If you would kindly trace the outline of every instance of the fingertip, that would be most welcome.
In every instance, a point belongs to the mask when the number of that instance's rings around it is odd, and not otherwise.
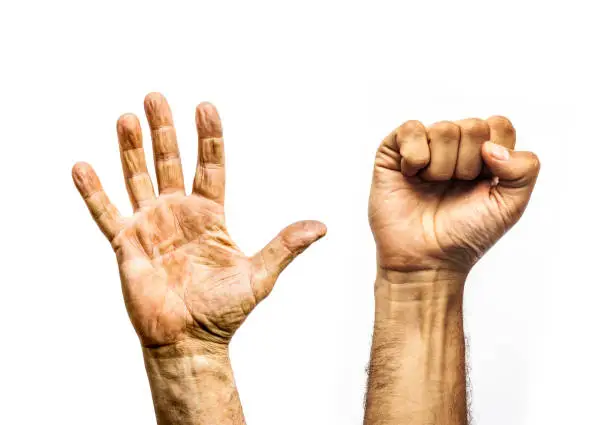
[[[532,152],[526,152],[529,154],[530,158],[531,164],[530,168],[534,171],[531,172],[535,175],[538,175],[540,171],[541,167],[541,163],[540,159],[537,154],[536,154]]]
[[[502,146],[492,142],[487,142],[483,147],[483,160],[488,166],[493,175],[499,177],[501,186],[514,188],[527,187],[532,187],[539,173],[540,165],[540,160],[534,153],[525,151],[512,151]]]
[[[72,168],[72,175],[74,179],[76,179],[81,177],[86,173],[88,169],[91,169],[91,166],[87,163],[82,161],[78,161],[80,162],[75,163]]]
[[[328,229],[326,225],[324,223],[320,222],[319,221],[321,228],[321,237],[326,236],[328,231]]]
[[[131,113],[125,113],[120,116],[117,121],[117,129],[121,128],[130,129],[134,128],[139,127],[139,120],[138,118],[135,114]]]
[[[304,232],[318,239],[326,235],[327,231],[327,226],[323,223],[319,221],[313,220],[307,220],[300,223],[301,227],[303,228]]]
[[[172,125],[173,121],[171,111],[168,103],[165,97],[160,92],[152,92],[147,94],[144,101],[145,112],[149,121],[151,126],[154,128],[165,125]]]
[[[326,225],[323,223],[319,221],[308,221],[310,227],[311,225],[313,229],[313,233],[316,237],[315,241],[316,240],[317,240],[325,236],[326,236],[328,230]]]
[[[136,115],[131,113],[127,113],[120,116],[116,125],[118,138],[122,148],[125,149],[133,149],[142,147],[142,133],[140,123]]]
[[[505,147],[489,141],[487,141],[482,145],[483,155],[485,158],[492,159],[496,161],[506,161],[510,158],[510,154],[509,150],[505,148]]]
[[[204,102],[199,103],[197,107],[197,109],[201,111],[206,114],[206,113],[214,115],[218,115],[218,113],[216,108],[213,103],[206,101],[202,101]]]
[[[159,92],[151,92],[146,95],[144,100],[145,108],[151,108],[166,102],[164,95]]]
[[[304,221],[297,222],[287,227],[282,233],[283,244],[292,252],[302,250],[321,238],[327,234],[327,227],[321,222],[313,220],[306,220]]]
[[[85,162],[77,162],[72,169],[72,177],[75,185],[83,197],[100,190],[101,186],[100,182],[96,174],[91,165]]]
[[[402,156],[402,160],[401,169],[406,175],[411,176],[415,174],[419,171],[427,166],[430,162],[430,156],[429,151],[421,151],[411,155]]]
[[[201,102],[196,108],[196,124],[199,136],[205,138],[218,138],[222,137],[222,125],[218,111],[212,103],[206,102]]]
[[[294,223],[291,227],[299,230],[305,234],[315,235],[319,237],[325,235],[327,231],[327,227],[322,222],[314,220],[306,220]]]

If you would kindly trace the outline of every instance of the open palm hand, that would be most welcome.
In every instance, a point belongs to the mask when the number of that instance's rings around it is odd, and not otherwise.
[[[289,226],[256,255],[248,258],[229,237],[224,218],[225,166],[221,123],[217,111],[211,104],[201,103],[196,110],[199,145],[198,163],[192,193],[186,196],[177,141],[170,108],[162,95],[153,92],[145,98],[145,109],[151,131],[159,193],[157,198],[147,170],[143,149],[141,128],[137,117],[131,114],[124,115],[117,121],[117,130],[126,185],[135,213],[129,218],[122,217],[109,200],[91,166],[78,162],[73,168],[73,179],[98,225],[113,245],[118,260],[125,301],[130,318],[144,346],[168,345],[191,339],[227,343],[258,302],[268,295],[280,273],[295,257],[326,232],[325,225],[315,221],[302,221]]]

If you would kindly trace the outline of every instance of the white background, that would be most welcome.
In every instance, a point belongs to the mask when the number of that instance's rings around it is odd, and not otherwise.
[[[8,424],[153,424],[154,415],[138,342],[124,310],[113,252],[94,224],[71,181],[70,170],[76,160],[92,162],[113,202],[127,215],[131,210],[123,185],[114,125],[119,114],[133,110],[145,123],[141,100],[148,91],[163,91],[173,108],[188,187],[194,173],[196,148],[194,108],[202,99],[216,103],[224,121],[228,165],[227,216],[231,234],[248,254],[256,251],[284,226],[298,219],[322,219],[330,232],[286,270],[270,298],[257,308],[232,342],[232,359],[248,424],[360,424],[373,316],[374,247],[367,223],[366,206],[374,151],[381,138],[406,119],[436,120],[502,114],[511,117],[518,131],[518,148],[536,151],[542,162],[541,177],[525,217],[478,264],[469,280],[466,299],[466,324],[469,335],[474,419],[478,425],[608,423],[612,375],[610,334],[609,209],[612,144],[610,41],[612,33],[605,1],[461,1],[448,4],[424,0],[417,2],[232,2],[38,1],[2,2],[0,9],[1,240],[0,343],[0,422]]]

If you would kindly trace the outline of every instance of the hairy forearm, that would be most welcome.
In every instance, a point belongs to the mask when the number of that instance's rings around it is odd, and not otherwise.
[[[240,402],[228,356],[227,347],[215,347],[211,349],[196,345],[181,345],[156,348],[143,348],[145,364],[151,388],[158,424],[163,425],[236,425],[245,423]]]
[[[465,276],[439,271],[400,273],[381,270],[378,274],[376,285],[376,314],[370,365],[365,420],[366,425],[408,424],[465,425],[467,421],[465,361],[465,345],[463,329],[462,302]]]

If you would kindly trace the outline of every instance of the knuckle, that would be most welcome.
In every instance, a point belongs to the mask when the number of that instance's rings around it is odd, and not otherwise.
[[[489,126],[487,122],[481,119],[477,118],[470,118],[459,121],[459,125],[461,129],[461,133],[476,138],[481,138],[488,139],[490,136],[490,130]]]
[[[459,138],[460,132],[459,126],[453,122],[447,121],[441,121],[434,124],[430,127],[428,132],[431,139],[432,138],[441,139],[451,141]]]
[[[409,136],[422,135],[426,135],[426,129],[424,125],[420,121],[414,120],[409,120],[400,126],[397,131],[397,136],[400,138]]]
[[[504,135],[511,135],[515,134],[515,129],[511,121],[507,117],[503,116],[491,116],[487,121],[491,129],[493,129],[498,132]]]

